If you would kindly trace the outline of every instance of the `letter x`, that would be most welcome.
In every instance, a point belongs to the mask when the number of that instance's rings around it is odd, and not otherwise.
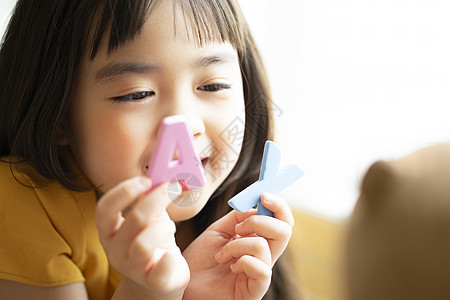
[[[235,211],[243,212],[247,211],[258,204],[257,209],[257,214],[262,215],[273,216],[273,212],[263,206],[260,200],[261,195],[266,192],[277,194],[303,176],[304,172],[297,166],[292,164],[286,166],[278,172],[281,156],[281,151],[275,143],[270,141],[266,141],[261,166],[259,180],[252,184],[229,200],[228,203]]]

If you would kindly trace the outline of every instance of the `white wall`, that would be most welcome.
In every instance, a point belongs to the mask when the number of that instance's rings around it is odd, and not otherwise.
[[[273,86],[274,100],[284,113],[278,118],[278,141],[284,152],[285,163],[295,162],[305,170],[305,176],[282,194],[294,205],[319,214],[340,218],[349,216],[358,195],[358,190],[362,175],[372,162],[379,159],[392,159],[406,154],[414,149],[450,138],[450,23],[448,17],[450,13],[450,1],[437,0],[240,0],[265,58]]]
[[[273,88],[275,104],[282,109],[281,115],[277,116],[278,142],[284,153],[282,164],[295,163],[304,168],[305,176],[283,192],[283,196],[295,207],[334,218],[344,218],[350,214],[357,197],[361,176],[373,161],[380,159],[392,159],[406,154],[419,147],[450,139],[450,74],[450,1],[444,0],[239,0],[242,6],[266,61]],[[15,0],[0,0],[0,30],[2,30]]]
[[[0,36],[3,36],[3,34],[6,29],[7,23],[11,12],[16,2],[16,0],[0,0]]]

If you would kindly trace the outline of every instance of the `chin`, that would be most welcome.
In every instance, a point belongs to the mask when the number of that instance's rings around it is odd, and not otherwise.
[[[181,194],[177,194],[171,201],[169,205],[166,210],[169,216],[174,222],[178,222],[190,219],[197,215],[204,207],[215,189],[215,187],[213,188],[207,183],[201,188],[183,191]],[[169,190],[169,199],[171,193]]]
[[[175,205],[176,201],[172,202],[167,208],[167,212],[169,216],[174,222],[178,222],[190,219],[199,213],[207,202],[207,200],[203,201],[199,201],[192,205],[188,206],[181,206],[176,204]]]

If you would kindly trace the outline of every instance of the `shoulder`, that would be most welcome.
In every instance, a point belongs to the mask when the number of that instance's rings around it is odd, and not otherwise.
[[[51,181],[44,178],[28,164],[24,163],[15,163],[11,164],[7,161],[2,159],[0,163],[0,207],[3,215],[8,214],[15,217],[18,215],[30,217],[34,214],[44,213],[48,218],[51,214],[52,207],[57,203],[60,205],[70,206],[74,204],[74,198],[70,192],[56,181]]]
[[[2,237],[0,241],[0,272],[1,278],[36,285],[48,285],[63,284],[85,280],[76,264],[78,257],[82,255],[86,237],[85,210],[95,210],[95,199],[89,198],[90,207],[80,206],[79,202],[83,195],[68,190],[56,182],[43,181],[35,171],[27,164],[15,164],[12,171],[8,162],[0,162],[0,226],[2,230]]]
[[[37,201],[49,208],[53,205],[63,205],[72,205],[84,198],[88,198],[95,203],[95,196],[93,192],[78,192],[70,190],[54,180],[50,180],[45,178],[41,175],[31,166],[25,162],[18,162],[10,163],[9,159],[2,158],[0,161],[0,206],[10,206],[19,205],[19,203],[25,201],[28,205]]]
[[[0,162],[0,201],[4,206],[9,199],[20,199],[24,197],[29,197],[35,193],[32,188],[32,183],[24,174],[27,172],[24,170],[32,170],[29,166],[24,164],[20,164],[22,170],[18,172],[15,168],[15,164],[10,164],[8,159],[2,159]]]
[[[45,210],[42,205],[41,198],[36,191],[36,183],[32,179],[33,171],[31,167],[26,164],[11,164],[2,160],[0,163],[0,216],[3,218],[0,221],[5,226],[9,225],[14,226],[25,225],[25,224],[46,215]],[[17,224],[16,225],[14,219],[19,219],[27,218],[24,223]]]

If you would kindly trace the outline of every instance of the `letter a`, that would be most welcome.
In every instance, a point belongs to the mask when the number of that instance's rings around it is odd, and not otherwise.
[[[157,145],[147,172],[147,176],[151,178],[152,182],[152,189],[164,182],[168,182],[175,179],[184,182],[185,187],[189,189],[198,188],[204,185],[205,179],[201,162],[194,149],[192,136],[190,135],[183,115],[173,115],[163,119],[158,139]],[[178,151],[178,158],[173,160],[176,148]]]

